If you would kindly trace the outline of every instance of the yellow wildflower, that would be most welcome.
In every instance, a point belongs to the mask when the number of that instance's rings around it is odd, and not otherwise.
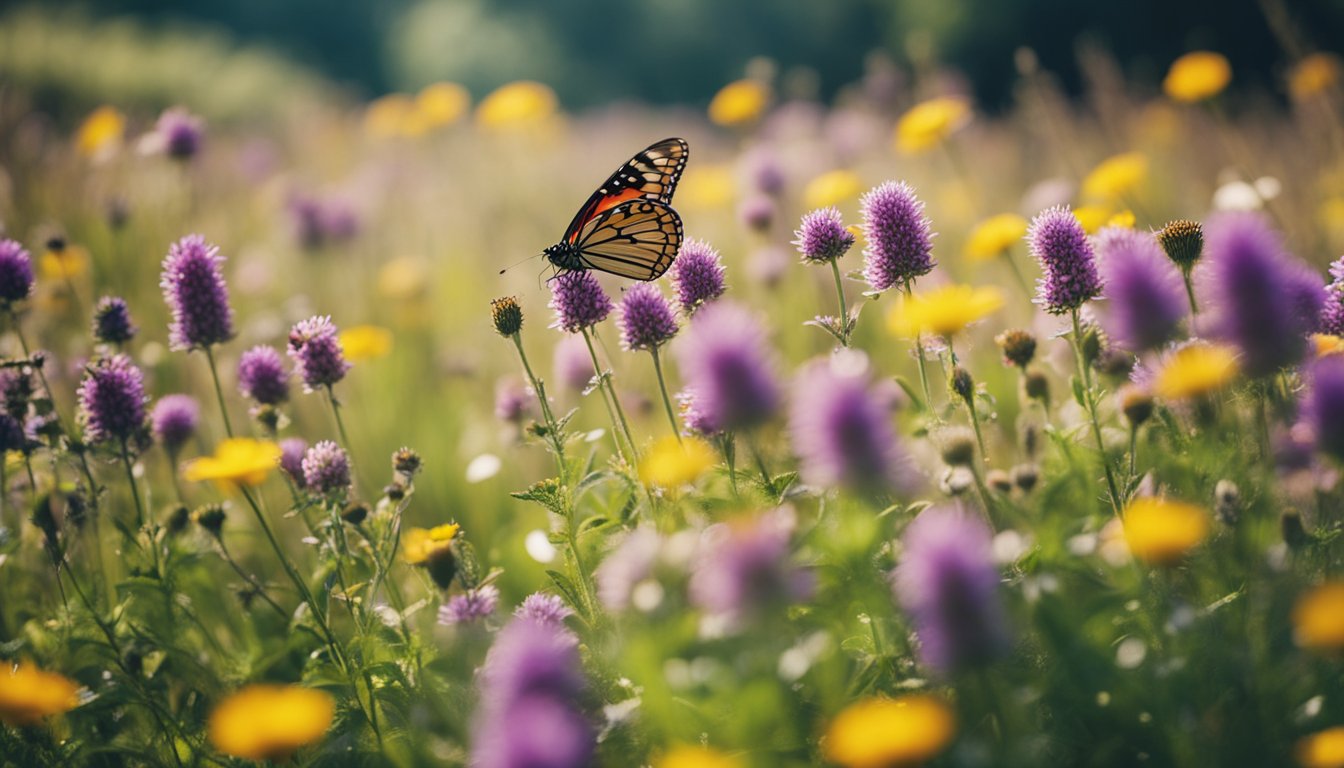
[[[339,335],[339,342],[347,359],[354,362],[384,357],[389,353],[393,344],[393,334],[388,329],[370,325],[359,325],[343,330]]]
[[[1133,212],[1129,210],[1123,210],[1111,216],[1107,221],[1105,226],[1118,228],[1133,229],[1136,223],[1136,218]]]
[[[1334,54],[1316,53],[1303,58],[1292,70],[1288,80],[1289,92],[1297,101],[1303,101],[1335,87],[1339,79],[1340,71],[1340,61]]]
[[[429,529],[414,527],[407,530],[402,543],[403,557],[408,564],[417,565],[424,565],[441,552],[451,548],[451,543],[461,529],[459,524],[445,524]]]
[[[394,300],[407,300],[425,293],[429,276],[428,266],[423,259],[411,256],[404,256],[390,260],[380,268],[377,279],[377,291],[380,296]]]
[[[457,122],[468,111],[470,104],[470,95],[463,86],[450,82],[437,82],[427,86],[418,93],[415,99],[415,112],[427,128],[431,130],[447,126]]]
[[[1335,726],[1304,737],[1297,742],[1294,751],[1295,760],[1303,768],[1344,768],[1344,726]]]
[[[1344,353],[1344,337],[1320,333],[1313,334],[1311,338],[1316,356],[1320,357],[1328,355]]]
[[[643,458],[639,467],[641,479],[647,484],[673,489],[693,483],[703,475],[715,462],[715,456],[711,448],[702,440],[692,437],[679,441],[674,435],[658,440]]]
[[[733,173],[726,165],[712,164],[693,168],[686,172],[679,186],[678,199],[682,206],[690,208],[696,207],[706,209],[727,207],[732,201],[735,193],[735,185]]]
[[[185,464],[182,471],[184,478],[190,482],[213,481],[223,489],[233,484],[251,486],[263,483],[270,471],[278,467],[281,455],[281,448],[275,442],[245,438],[229,438],[218,443],[213,455],[197,458]]]
[[[1107,158],[1097,165],[1084,179],[1082,186],[1083,195],[1089,198],[1107,201],[1114,201],[1132,194],[1145,182],[1148,174],[1149,164],[1148,158],[1141,152],[1129,152]]]
[[[952,742],[956,729],[955,717],[952,710],[942,699],[929,695],[917,694],[892,699],[868,698],[847,707],[832,720],[822,743],[822,750],[826,760],[848,768],[885,768],[923,763],[941,752]]]
[[[335,701],[331,695],[323,691],[296,685],[254,684],[245,687],[225,698],[211,713],[208,725],[210,740],[222,753],[251,760],[284,762],[300,748],[320,740],[331,725],[335,709]]]
[[[395,93],[386,95],[375,100],[366,107],[363,122],[365,133],[375,138],[387,138],[407,135],[407,125],[415,111],[415,101],[405,94]]]
[[[1022,241],[1028,229],[1028,223],[1026,219],[1014,213],[1002,213],[988,218],[977,224],[970,233],[965,246],[966,255],[972,260],[977,261],[990,260],[1003,254]]]
[[[1188,345],[1174,352],[1159,369],[1155,377],[1154,388],[1157,394],[1165,399],[1178,400],[1206,396],[1226,386],[1234,380],[1240,371],[1235,351],[1228,346],[1198,343]]]
[[[732,126],[753,122],[761,116],[771,99],[770,88],[763,83],[753,79],[742,79],[728,84],[718,91],[709,104],[708,113],[710,121],[723,126]]]
[[[123,140],[125,129],[125,117],[113,107],[104,105],[91,112],[81,124],[75,136],[75,147],[82,156],[96,160],[105,158],[116,152]]]
[[[517,81],[502,86],[489,94],[479,104],[476,111],[476,122],[486,129],[502,130],[531,127],[544,123],[558,111],[558,100],[553,90],[542,83],[531,81]]]
[[[1101,206],[1081,206],[1071,210],[1087,234],[1094,234],[1107,223],[1112,215],[1110,210]]]
[[[1174,61],[1163,82],[1163,90],[1171,98],[1177,101],[1190,103],[1202,101],[1216,95],[1226,88],[1232,77],[1231,67],[1227,59],[1219,53],[1205,51],[1197,51],[1186,54]]]
[[[895,144],[898,151],[905,154],[916,154],[935,147],[970,121],[971,113],[970,106],[964,99],[953,97],[943,97],[925,101],[914,106],[899,119],[895,132]]]
[[[816,177],[809,181],[805,187],[803,195],[804,207],[811,209],[839,206],[858,197],[862,189],[859,177],[853,172],[846,170],[833,170]]]
[[[44,279],[56,282],[61,282],[79,277],[88,271],[91,259],[88,250],[82,246],[62,243],[57,248],[49,247],[44,250],[38,262],[39,272]]]
[[[1001,308],[1005,302],[1002,293],[996,288],[955,284],[938,287],[926,293],[907,296],[889,311],[887,321],[889,331],[895,335],[907,337],[919,334],[928,334],[941,337],[950,337]]]
[[[1316,587],[1301,596],[1295,604],[1292,614],[1295,642],[1300,647],[1324,651],[1338,651],[1344,649],[1344,582],[1329,582]]]
[[[681,745],[673,748],[654,763],[655,768],[744,768],[745,764],[737,758],[707,747]]]
[[[1209,515],[1204,509],[1195,505],[1160,498],[1146,497],[1134,500],[1127,506],[1123,516],[1125,542],[1133,557],[1158,565],[1172,564],[1205,539],[1209,532]]]
[[[0,662],[0,723],[16,726],[27,726],[39,724],[46,717],[64,713],[79,705],[78,686],[72,681],[59,674],[43,671],[31,663],[21,662],[16,665],[6,662]]]

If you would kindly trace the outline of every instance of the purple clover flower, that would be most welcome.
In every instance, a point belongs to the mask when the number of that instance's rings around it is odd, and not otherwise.
[[[570,634],[526,618],[515,618],[499,632],[479,675],[480,701],[474,726],[470,764],[475,768],[581,768],[590,764],[595,746],[596,735],[579,707],[585,688],[575,638]]]
[[[589,385],[596,374],[588,348],[582,338],[572,335],[566,335],[555,345],[553,364],[555,376],[564,387],[577,392],[585,390]]]
[[[840,212],[833,206],[812,211],[803,217],[799,229],[794,232],[796,238],[793,242],[805,262],[819,264],[830,262],[844,256],[855,242],[855,237],[844,225]]]
[[[898,442],[892,415],[895,393],[869,386],[866,361],[861,358],[862,366],[852,362],[861,352],[816,362],[804,368],[795,381],[789,427],[795,453],[800,457],[801,473],[805,482],[824,487],[840,485],[862,492],[881,493],[907,486],[910,479],[908,457]]]
[[[794,527],[794,514],[789,508],[779,508],[756,517],[710,526],[702,535],[702,547],[689,583],[689,595],[693,604],[710,615],[724,619],[731,626],[770,607],[805,599],[811,594],[814,583],[812,575],[794,565],[790,558],[790,541]]]
[[[115,345],[123,344],[130,341],[138,331],[132,320],[127,303],[122,298],[111,296],[103,296],[95,305],[92,331],[96,340],[101,343]]]
[[[180,106],[165,110],[157,121],[150,148],[160,151],[176,160],[185,161],[190,160],[198,154],[202,146],[204,137],[204,121]]]
[[[679,305],[688,317],[703,305],[720,297],[726,291],[725,270],[718,252],[706,242],[691,237],[684,241],[674,262],[669,271]]]
[[[906,529],[903,536],[904,554],[894,573],[893,586],[897,598],[914,623],[920,646],[920,656],[926,665],[943,675],[989,663],[1007,651],[1009,643],[1005,616],[999,593],[999,574],[992,560],[991,532],[981,520],[954,507],[933,507],[922,512]]]
[[[95,360],[86,369],[84,378],[78,390],[79,419],[84,428],[86,440],[91,443],[119,442],[127,443],[138,439],[144,427],[146,398],[142,373],[125,354],[120,354]]]
[[[314,492],[322,495],[342,493],[347,490],[351,484],[351,470],[348,455],[339,445],[332,441],[320,441],[307,450],[301,464],[305,487]]]
[[[780,405],[781,393],[774,371],[772,352],[758,318],[747,309],[731,303],[717,303],[696,313],[687,332],[675,349],[687,391],[691,392],[702,428],[718,431],[749,429],[767,422]]]
[[[296,369],[304,384],[305,392],[313,392],[325,387],[330,387],[342,380],[352,366],[345,359],[336,328],[329,316],[314,316],[295,325],[289,333],[287,354],[295,363]]]
[[[442,625],[464,625],[482,621],[493,614],[498,604],[499,592],[494,585],[484,585],[452,597],[438,610],[438,623]]]
[[[1240,212],[1220,214],[1206,225],[1207,286],[1213,316],[1212,335],[1235,344],[1241,353],[1243,370],[1251,377],[1267,375],[1301,360],[1307,349],[1307,337],[1316,327],[1326,300],[1326,290],[1316,272],[1286,252],[1278,234],[1261,213]]]
[[[188,394],[171,394],[160,398],[152,410],[150,419],[152,433],[170,455],[175,455],[195,433],[199,423],[200,411],[197,401]]]
[[[201,235],[188,235],[173,245],[163,263],[160,285],[171,312],[170,341],[172,348],[180,350],[201,349],[227,341],[233,337],[233,311],[229,304],[228,290],[221,269],[224,259],[218,252],[218,247],[208,244]]]
[[[0,242],[0,303],[7,305],[26,299],[31,293],[34,283],[34,274],[29,252],[17,241],[3,238]]]
[[[1319,332],[1336,336],[1344,336],[1344,257],[1341,257],[1331,265],[1330,270],[1332,281],[1327,287],[1326,300],[1321,312],[1319,323]]]
[[[1303,420],[1311,427],[1317,447],[1322,451],[1344,461],[1344,356],[1336,354],[1319,358],[1311,364],[1307,371],[1308,386],[1302,405]]]
[[[280,467],[299,487],[305,484],[303,461],[308,448],[306,441],[302,438],[292,437],[280,441],[279,446],[281,450]]]
[[[621,332],[621,342],[625,349],[635,351],[656,349],[674,337],[678,329],[673,310],[659,289],[651,283],[639,283],[626,290],[621,300],[617,322]]]
[[[930,223],[924,213],[924,204],[916,195],[914,189],[905,183],[888,181],[869,191],[861,199],[862,226],[866,243],[864,277],[874,290],[881,291],[903,284],[931,271],[936,263],[931,254],[933,234]]]
[[[280,355],[274,348],[259,344],[244,352],[238,361],[238,380],[240,393],[262,405],[275,405],[285,402],[289,397],[289,374]]]
[[[1078,309],[1085,303],[1099,295],[1103,287],[1097,271],[1093,249],[1082,226],[1068,207],[1056,206],[1039,213],[1032,221],[1026,236],[1031,253],[1040,263],[1044,273],[1038,284],[1038,295],[1036,302],[1052,314],[1066,314]]]
[[[559,596],[541,592],[537,592],[527,596],[515,611],[515,616],[533,621],[560,631],[568,631],[564,621],[575,614]]]
[[[552,298],[548,305],[556,312],[556,321],[552,327],[557,327],[568,333],[578,333],[603,321],[611,312],[613,305],[594,274],[586,270],[564,271],[551,280]]]
[[[1154,349],[1175,337],[1188,308],[1181,275],[1151,234],[1123,228],[1106,228],[1098,238],[1097,246],[1105,287],[1103,295],[1107,299],[1106,330],[1123,348],[1136,352]]]

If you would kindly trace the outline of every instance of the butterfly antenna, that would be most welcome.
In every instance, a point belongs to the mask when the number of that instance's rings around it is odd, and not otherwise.
[[[498,274],[502,275],[506,273],[507,271],[538,257],[545,255],[543,252],[530,257],[525,258],[500,270]]]

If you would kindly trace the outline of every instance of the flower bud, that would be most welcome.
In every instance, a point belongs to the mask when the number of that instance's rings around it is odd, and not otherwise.
[[[1048,407],[1050,401],[1049,380],[1044,374],[1037,370],[1033,370],[1026,373],[1023,379],[1024,391],[1030,399],[1037,400]]]
[[[995,337],[996,342],[1002,351],[1005,362],[1024,370],[1034,357],[1036,351],[1037,343],[1035,336],[1028,331],[1019,329],[1013,329],[1004,332]]]
[[[1204,242],[1202,226],[1194,221],[1178,219],[1170,222],[1157,234],[1158,241],[1170,260],[1183,271],[1188,273],[1202,256]]]
[[[938,439],[942,460],[951,467],[970,465],[974,459],[976,448],[976,442],[974,434],[968,429],[963,427],[951,427],[942,431]]]
[[[953,368],[950,378],[950,387],[953,393],[962,399],[971,408],[974,392],[974,381],[969,371],[959,365]]]
[[[403,476],[408,480],[421,470],[421,456],[415,451],[407,447],[402,447],[393,454],[392,459],[393,468],[396,473]]]
[[[1144,389],[1135,385],[1128,384],[1121,387],[1118,396],[1121,411],[1129,422],[1132,428],[1136,429],[1150,418],[1154,409],[1154,405],[1152,395]]]
[[[1013,482],[1011,476],[1007,471],[995,468],[986,473],[985,479],[988,486],[994,490],[1006,494],[1011,492],[1013,488]]]
[[[1297,550],[1303,548],[1310,542],[1310,536],[1304,527],[1300,514],[1295,510],[1290,509],[1283,512],[1280,517],[1280,529],[1284,541],[1290,549]]]
[[[1039,469],[1035,464],[1025,463],[1012,468],[1012,480],[1015,485],[1025,493],[1029,493],[1033,490],[1037,483],[1039,478]]]
[[[226,518],[225,508],[219,504],[211,504],[197,509],[192,516],[197,524],[213,536],[219,537]]]
[[[523,314],[516,297],[509,296],[496,299],[491,302],[491,313],[492,321],[497,332],[504,337],[510,337],[520,332],[523,322]]]

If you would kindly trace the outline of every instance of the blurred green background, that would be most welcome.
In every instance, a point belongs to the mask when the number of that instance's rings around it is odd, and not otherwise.
[[[318,72],[359,98],[419,87],[439,79],[461,82],[477,95],[519,77],[546,81],[570,108],[626,101],[703,105],[718,86],[742,75],[756,58],[772,61],[790,95],[830,97],[859,78],[872,51],[881,50],[907,69],[945,65],[965,74],[981,106],[994,111],[1010,101],[1016,50],[1027,48],[1075,94],[1081,86],[1080,50],[1096,46],[1113,54],[1133,81],[1155,85],[1171,60],[1193,48],[1214,48],[1230,57],[1239,82],[1273,88],[1283,51],[1335,47],[1344,36],[1344,3],[1340,0],[1136,0],[1108,3],[1073,0],[795,0],[645,0],[640,2],[501,0],[61,0],[0,4],[0,76],[47,87],[46,98],[79,97],[77,71],[111,64],[100,59],[99,40],[136,38],[142,49],[177,44],[196,55],[197,72],[161,72],[161,78],[226,75],[224,53],[245,52],[254,74],[294,81]],[[72,81],[67,89],[34,74],[37,67],[67,71]],[[141,74],[133,98],[158,99]]]

